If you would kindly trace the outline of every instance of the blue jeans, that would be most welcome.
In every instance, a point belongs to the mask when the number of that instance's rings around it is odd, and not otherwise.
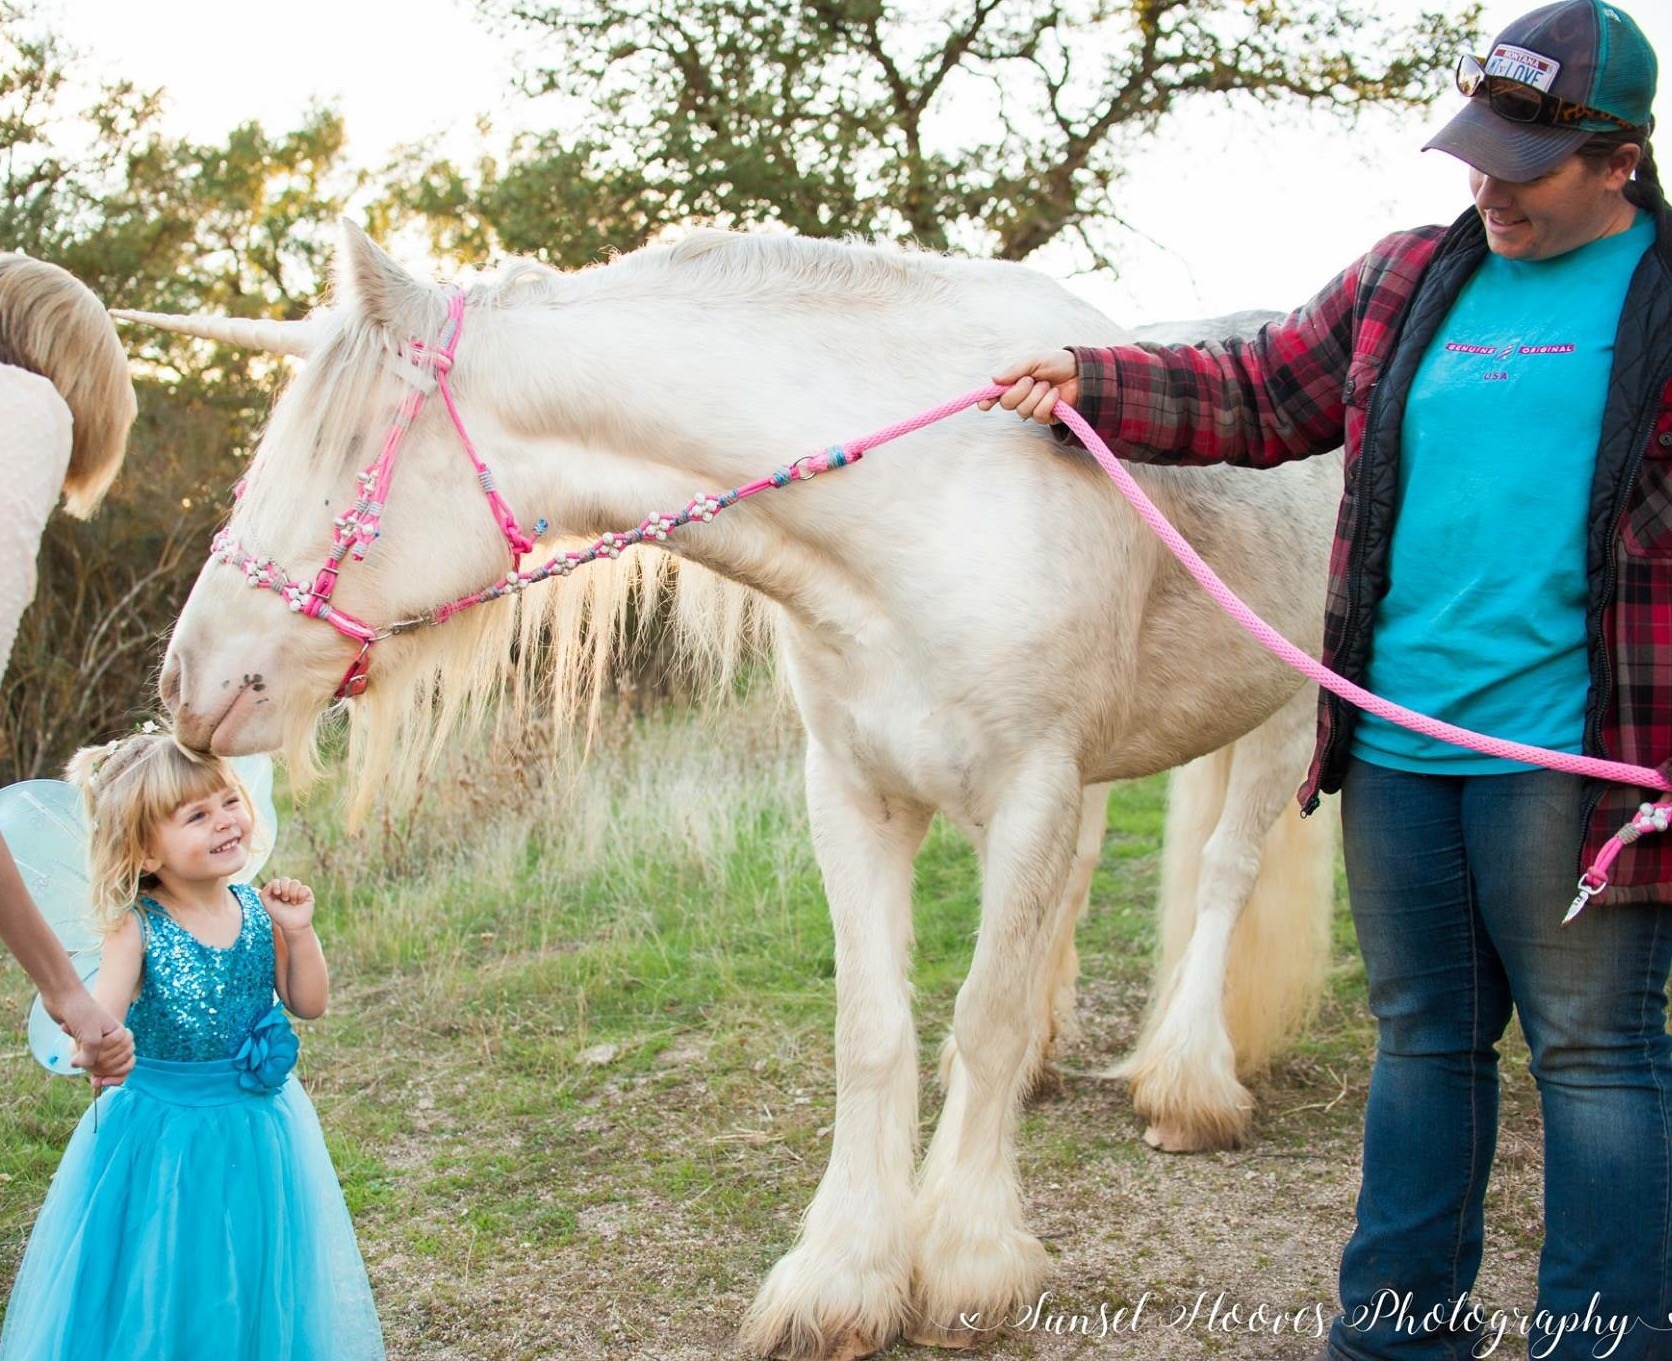
[[[1328,1349],[1342,1361],[1435,1361],[1487,1350],[1496,1322],[1469,1313],[1483,1242],[1483,1203],[1498,1126],[1498,1041],[1515,1009],[1528,1043],[1544,1119],[1545,1228],[1536,1301],[1498,1301],[1493,1306],[1532,1315],[1526,1354],[1544,1361],[1610,1356],[1616,1361],[1672,1359],[1672,1041],[1666,1031],[1666,987],[1672,956],[1672,905],[1593,905],[1565,929],[1558,925],[1576,889],[1583,784],[1578,777],[1543,771],[1484,776],[1421,776],[1354,760],[1341,794],[1345,857],[1354,918],[1379,1034],[1368,1099],[1357,1223],[1339,1269],[1344,1313],[1333,1322]],[[1508,1333],[1493,1355],[1518,1355],[1517,1333]],[[1611,1316],[1632,1320],[1623,1338],[1608,1330]]]

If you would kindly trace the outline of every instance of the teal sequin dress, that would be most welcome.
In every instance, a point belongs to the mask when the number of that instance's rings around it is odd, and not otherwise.
[[[295,1037],[274,997],[273,926],[254,889],[234,885],[244,921],[235,944],[222,950],[199,942],[149,899],[139,904],[146,949],[140,991],[127,1016],[139,1057],[125,1085],[107,1093],[77,1126],[36,1221],[0,1333],[0,1361],[356,1361],[384,1361],[384,1346],[362,1259],[312,1104],[290,1072],[296,1055]]]

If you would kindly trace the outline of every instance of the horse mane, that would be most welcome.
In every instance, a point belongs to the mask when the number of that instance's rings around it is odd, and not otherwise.
[[[635,623],[656,619],[667,632],[670,661],[701,699],[726,693],[745,660],[771,653],[775,607],[751,589],[656,547],[638,545],[617,560],[599,559],[580,571],[456,616],[440,627],[380,644],[377,682],[348,708],[349,817],[356,824],[385,789],[416,791],[455,735],[489,715],[520,718],[536,710],[550,718],[554,742],[595,733],[609,684],[630,661]],[[321,512],[310,490],[320,478],[339,479],[372,459],[364,419],[405,336],[365,318],[349,298],[320,316],[319,346],[276,404],[249,471],[246,494],[234,516],[255,527],[236,531],[256,548],[263,540],[260,524],[306,523]],[[470,295],[473,306],[525,305],[563,289],[573,279],[532,260],[518,260]],[[318,724],[290,735],[286,757],[300,785],[320,773]],[[267,472],[274,447],[305,452],[305,472],[281,479]],[[626,273],[642,252],[583,274],[587,277]],[[554,538],[535,547],[534,562],[580,543]],[[433,333],[444,309],[437,289],[430,324],[413,318],[412,332]],[[374,551],[350,572],[376,574],[379,555]],[[283,563],[291,575],[312,570],[312,563]],[[744,288],[742,276],[728,272],[733,290]],[[643,271],[649,292],[655,268]],[[764,261],[750,277],[766,277]]]
[[[616,560],[600,559],[569,578],[556,580],[456,616],[395,654],[392,641],[379,645],[393,655],[377,658],[384,674],[348,711],[349,819],[356,826],[380,796],[392,790],[400,797],[415,794],[459,733],[480,729],[491,715],[494,729],[520,725],[534,713],[548,719],[554,751],[578,737],[581,752],[597,732],[610,684],[631,660],[634,623],[659,618],[670,634],[672,662],[704,703],[728,692],[741,664],[749,657],[771,653],[775,610],[765,598],[698,565],[641,544]],[[311,734],[302,749],[286,753],[305,779],[318,769]]]

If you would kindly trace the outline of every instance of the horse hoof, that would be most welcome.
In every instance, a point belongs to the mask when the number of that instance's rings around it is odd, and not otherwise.
[[[918,1346],[955,1350],[966,1350],[977,1346],[989,1336],[985,1331],[962,1327],[947,1328],[920,1322],[908,1328],[905,1335],[909,1342]]]
[[[827,1349],[819,1354],[819,1361],[858,1361],[862,1358],[873,1356],[885,1347],[886,1343],[873,1339],[864,1338],[856,1332],[850,1332],[831,1341]]]
[[[1138,1116],[1146,1122],[1145,1141],[1158,1150],[1179,1154],[1240,1148],[1248,1133],[1254,1106],[1253,1097],[1236,1076],[1231,1050],[1227,1041],[1196,1052],[1175,1047],[1130,1056],[1109,1070],[1108,1076],[1123,1078],[1129,1083],[1132,1102]]]
[[[1240,1136],[1223,1129],[1193,1130],[1181,1124],[1159,1121],[1149,1125],[1144,1131],[1143,1139],[1151,1148],[1168,1153],[1190,1153],[1231,1150],[1240,1147],[1243,1141]]]
[[[980,1345],[1017,1321],[1028,1304],[1037,1299],[1050,1269],[1046,1251],[1038,1239],[1021,1228],[992,1222],[1008,1207],[1000,1196],[985,1204],[961,1203],[959,1218],[948,1210],[939,1215],[932,1213],[930,1190],[918,1204],[925,1227],[918,1235],[910,1304],[905,1317],[905,1335],[920,1345],[962,1350]]]
[[[763,1342],[740,1338],[741,1350],[745,1356],[767,1358],[771,1361],[855,1361],[872,1356],[885,1349],[889,1340],[865,1336],[857,1330],[849,1330],[840,1334],[827,1337],[820,1334],[799,1335],[790,1333]]]
[[[900,1253],[897,1271],[886,1252],[873,1260],[868,1270],[854,1270],[851,1262],[804,1242],[775,1264],[745,1315],[739,1331],[738,1348],[744,1356],[775,1361],[857,1361],[885,1349],[899,1333],[907,1311],[906,1292],[907,1259]]]

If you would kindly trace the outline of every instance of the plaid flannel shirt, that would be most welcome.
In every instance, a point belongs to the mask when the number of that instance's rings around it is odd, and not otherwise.
[[[1118,455],[1143,461],[1263,467],[1344,447],[1344,487],[1330,563],[1322,661],[1356,683],[1366,675],[1377,606],[1387,590],[1387,558],[1398,502],[1399,438],[1413,373],[1461,288],[1486,254],[1483,231],[1472,209],[1448,229],[1433,227],[1389,235],[1287,319],[1267,325],[1255,338],[1191,346],[1141,345],[1074,349],[1079,368],[1078,409]],[[1590,594],[1587,622],[1591,679],[1584,733],[1585,753],[1660,769],[1672,778],[1672,220],[1662,208],[1657,239],[1634,276],[1622,314],[1587,521]],[[1306,811],[1340,785],[1357,710],[1321,691],[1316,752],[1299,796]],[[1661,898],[1672,881],[1672,833],[1627,846],[1611,876],[1615,900]],[[1653,791],[1595,784],[1586,791],[1584,865]]]

